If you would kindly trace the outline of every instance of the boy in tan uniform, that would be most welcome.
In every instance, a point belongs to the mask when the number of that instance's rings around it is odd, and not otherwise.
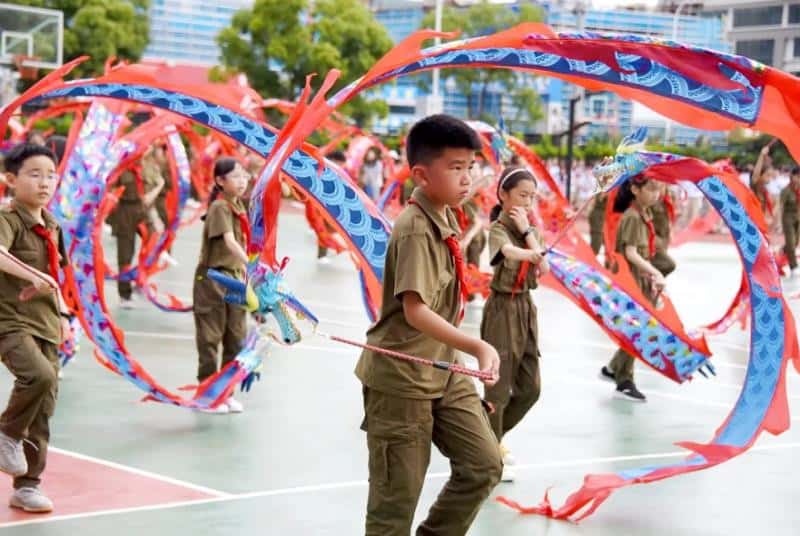
[[[30,512],[51,512],[54,504],[39,489],[40,477],[45,468],[49,435],[49,420],[54,414],[58,384],[57,375],[59,367],[57,348],[69,330],[68,311],[58,288],[58,267],[68,263],[61,231],[55,219],[45,208],[52,197],[57,183],[55,156],[47,147],[23,143],[6,157],[6,178],[15,193],[12,205],[0,211],[0,355],[4,364],[16,378],[6,409],[0,417],[0,470],[14,477],[14,491],[9,505]]]
[[[365,349],[355,370],[363,385],[365,417],[362,427],[367,433],[370,480],[366,525],[366,535],[408,535],[430,458],[431,442],[451,461],[451,477],[416,533],[420,535],[465,535],[481,505],[501,477],[502,465],[499,447],[471,378],[401,361]],[[496,382],[499,366],[498,353],[488,344],[456,329],[462,314],[464,288],[458,276],[463,265],[458,240],[460,229],[451,207],[458,206],[469,194],[471,183],[468,171],[481,142],[464,122],[445,115],[433,115],[416,123],[409,133],[407,144],[409,165],[416,187],[408,206],[396,220],[386,255],[382,306],[379,320],[366,334],[370,345],[436,360],[455,362],[457,349],[476,356],[481,369],[491,372]]]
[[[790,183],[781,191],[780,198],[782,228],[785,240],[784,249],[790,268],[790,276],[796,276],[798,273],[798,264],[796,254],[796,250],[800,233],[800,219],[798,216],[798,205],[800,205],[800,167],[794,167],[791,172],[790,179]]]
[[[136,237],[139,232],[139,224],[145,224],[150,232],[158,231],[157,216],[153,218],[151,214],[157,214],[153,208],[157,198],[164,185],[164,180],[158,170],[157,164],[143,157],[141,165],[134,169],[124,171],[119,177],[118,185],[124,187],[118,204],[109,220],[113,234],[117,239],[117,251],[118,269],[120,273],[129,268],[134,257],[136,244]],[[117,286],[120,299],[120,306],[127,309],[134,308],[134,303],[132,299],[132,282],[119,280]]]

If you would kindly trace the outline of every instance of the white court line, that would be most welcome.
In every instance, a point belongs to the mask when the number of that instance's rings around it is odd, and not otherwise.
[[[149,332],[129,330],[124,330],[124,335],[133,337],[150,338],[159,338],[173,340],[195,340],[195,335],[158,332]],[[569,344],[580,346],[599,348],[607,350],[617,350],[616,346],[612,344],[581,339],[572,339]],[[343,354],[350,354],[353,352],[326,347],[310,345],[300,343],[297,348],[318,351],[326,351]],[[715,357],[712,362],[715,366],[740,370],[746,370],[748,366],[739,364],[723,361]],[[552,352],[560,350],[549,349],[543,348],[545,355],[548,351]]]
[[[646,390],[649,395],[710,407],[731,408],[735,402],[712,401],[688,397],[651,389]],[[342,348],[335,348],[324,346],[318,346],[304,343],[300,343],[292,346],[281,347],[294,350],[303,350],[324,353],[333,353],[345,355],[352,355],[358,350]],[[148,332],[131,331],[125,333],[132,336],[186,340],[194,340],[194,336],[177,334],[167,334]],[[600,386],[605,385],[597,381],[583,380],[561,374],[557,374],[550,377],[556,377],[567,383],[583,385]],[[792,417],[790,422],[800,422],[800,417]],[[598,345],[591,342],[578,344],[589,346]],[[614,348],[616,346],[597,343],[603,347]],[[787,394],[788,398],[795,399],[799,396]],[[718,366],[724,365],[715,359],[714,364]],[[741,390],[739,385],[736,389]],[[715,384],[712,379],[711,384]]]
[[[111,461],[79,453],[72,451],[50,446],[49,450],[74,458],[119,470],[177,486],[189,489],[218,497],[225,497],[231,494],[185,481],[156,473]]]
[[[368,487],[368,481],[364,480],[348,481],[291,487],[228,495],[206,499],[173,502],[156,505],[114,509],[65,515],[57,515],[1,524],[0,528],[38,524],[132,513],[156,511],[191,506],[224,503],[249,499],[291,495],[361,487]],[[567,468],[585,465],[681,457],[691,455],[687,450],[671,452],[624,456],[604,457],[569,460],[563,460],[532,464],[515,465],[515,468],[524,470],[554,468]],[[774,445],[755,446],[747,452],[752,452],[791,449],[800,447],[800,443],[779,443]],[[444,479],[450,476],[449,471],[426,474],[426,481]]]

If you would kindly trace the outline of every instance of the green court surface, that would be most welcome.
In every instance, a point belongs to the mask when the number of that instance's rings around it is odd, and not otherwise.
[[[40,518],[0,507],[0,526],[8,535],[226,535],[255,534],[350,535],[362,533],[367,489],[366,441],[359,427],[362,416],[361,387],[352,373],[359,351],[314,336],[291,348],[275,348],[265,363],[261,381],[240,398],[247,410],[241,415],[215,416],[139,401],[144,394],[97,364],[86,341],[76,360],[65,369],[56,415],[52,422],[52,455],[43,486],[56,501],[56,512]],[[549,487],[554,504],[579,487],[584,475],[676,460],[684,454],[674,441],[709,441],[734,404],[743,380],[748,356],[748,334],[737,329],[709,340],[719,376],[679,386],[637,365],[638,385],[650,400],[642,406],[612,398],[613,386],[598,379],[598,371],[615,349],[599,328],[569,301],[552,291],[540,288],[533,296],[539,308],[543,386],[541,400],[507,440],[518,461],[517,480],[494,491],[526,504],[537,504]],[[715,469],[618,491],[590,518],[578,525],[521,515],[489,499],[469,532],[473,535],[643,535],[797,535],[799,490],[798,478],[800,383],[793,369],[788,370],[788,386],[793,428],[779,437],[764,436],[750,452]],[[321,320],[320,330],[361,340],[368,324],[354,267],[346,255],[337,256],[330,265],[317,264],[315,240],[301,214],[289,209],[280,218],[279,254],[291,257],[287,278],[295,292]],[[129,349],[164,386],[176,387],[193,382],[196,366],[192,314],[164,313],[143,301],[135,311],[118,310],[114,284],[108,284],[107,295],[113,316],[124,331]],[[696,243],[675,250],[679,268],[670,278],[669,293],[688,327],[718,319],[738,288],[740,266],[731,243]],[[201,228],[183,230],[173,252],[181,264],[158,277],[162,287],[189,299]],[[448,475],[447,461],[436,453],[416,516],[421,520]],[[481,309],[469,308],[463,329],[477,335]],[[4,368],[0,374],[0,397],[6,398],[12,379]],[[800,290],[800,282],[786,285],[788,290]],[[105,255],[114,260],[113,242]]]

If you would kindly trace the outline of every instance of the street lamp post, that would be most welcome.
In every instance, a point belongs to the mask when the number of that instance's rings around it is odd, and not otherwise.
[[[442,22],[443,0],[435,0],[435,26],[434,28],[436,32],[442,32]],[[432,77],[432,95],[434,99],[438,99],[440,94],[440,71],[438,68],[433,70]],[[441,45],[441,39],[437,36],[434,42],[436,46]]]
[[[576,107],[579,101],[581,101],[585,94],[583,89],[576,86],[577,94],[570,99],[569,106],[567,147],[565,191],[567,199],[570,200],[572,177],[572,166],[574,146],[574,139],[576,115]],[[576,18],[576,28],[579,33],[583,32],[585,28],[586,2],[583,0],[577,0],[574,5],[572,11]]]

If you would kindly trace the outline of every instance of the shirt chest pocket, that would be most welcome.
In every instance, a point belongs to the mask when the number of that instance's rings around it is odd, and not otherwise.
[[[501,271],[499,275],[499,282],[503,288],[511,289],[515,284],[522,264],[521,261],[513,260],[507,258],[504,259]]]
[[[41,271],[46,268],[47,261],[45,253],[41,250],[34,247],[26,246],[22,247],[15,247],[9,252],[15,257],[28,266]]]
[[[443,270],[439,272],[435,285],[434,297],[431,309],[438,313],[448,302],[448,299],[452,300],[449,294],[455,295],[456,289],[450,289],[454,279],[454,275],[448,271]]]

